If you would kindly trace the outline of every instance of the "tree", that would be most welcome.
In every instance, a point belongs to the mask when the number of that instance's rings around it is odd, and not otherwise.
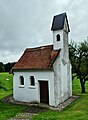
[[[81,92],[83,93],[87,92],[85,90],[85,83],[88,79],[88,40],[84,40],[84,42],[81,42],[78,44],[74,42],[71,42],[69,46],[69,52],[71,63],[73,68],[72,69],[73,72],[76,73],[78,79],[79,78],[80,79],[81,89],[82,89]]]
[[[6,64],[4,64],[5,72],[10,72],[11,68],[17,63],[15,62],[11,63],[9,62]]]
[[[4,72],[5,70],[4,66],[2,62],[0,62],[0,72]]]

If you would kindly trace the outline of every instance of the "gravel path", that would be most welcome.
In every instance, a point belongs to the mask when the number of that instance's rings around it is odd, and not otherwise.
[[[62,110],[74,101],[78,98],[80,97],[78,96],[73,96],[66,100],[62,103],[60,104],[56,107],[51,107],[47,105],[43,104],[33,104],[27,103],[17,102],[12,99],[12,96],[6,96],[8,97],[4,98],[4,102],[8,103],[17,104],[24,105],[28,105],[29,106],[25,111],[24,113],[19,113],[14,117],[16,118],[12,118],[8,120],[32,120],[32,116],[37,115],[39,112],[43,112],[48,110],[49,109],[56,111],[61,111]]]
[[[15,118],[11,118],[10,120],[32,120],[32,114],[28,113],[21,113],[20,115],[20,113],[16,115]]]

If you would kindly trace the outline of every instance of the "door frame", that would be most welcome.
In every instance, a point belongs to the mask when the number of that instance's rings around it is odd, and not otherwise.
[[[47,88],[48,94],[47,92],[48,96],[47,99],[47,103],[44,103],[49,105],[49,81],[47,80],[38,80],[39,84],[39,95],[40,103],[42,103],[41,100],[41,95],[40,86],[40,82],[47,82]]]

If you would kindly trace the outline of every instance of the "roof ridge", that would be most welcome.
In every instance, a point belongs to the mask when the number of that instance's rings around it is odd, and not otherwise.
[[[48,45],[42,46],[31,48],[26,48],[25,52],[26,51],[27,52],[28,51],[33,52],[31,51],[36,51],[41,49],[45,49],[48,48],[46,49],[53,47],[53,43],[52,45]]]
[[[55,18],[55,16],[66,15],[67,16],[66,12],[64,12],[57,15],[54,15]]]

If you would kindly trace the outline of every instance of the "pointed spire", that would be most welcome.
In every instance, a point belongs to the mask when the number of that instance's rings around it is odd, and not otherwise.
[[[66,20],[68,28],[68,32],[70,32],[69,26],[66,13],[64,13],[54,16],[52,24],[51,30],[55,31],[58,30],[62,30],[64,27],[65,18]]]

